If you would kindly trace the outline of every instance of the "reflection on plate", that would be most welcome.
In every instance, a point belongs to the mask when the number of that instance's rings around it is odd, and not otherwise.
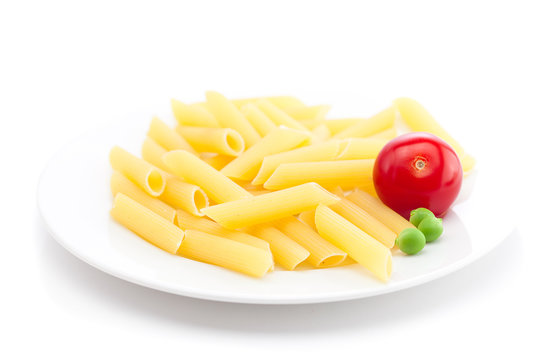
[[[463,191],[457,203],[444,219],[445,232],[439,240],[430,244],[417,256],[405,256],[398,252],[394,253],[394,272],[389,284],[380,283],[358,265],[354,264],[328,269],[303,270],[291,272],[278,269],[261,279],[256,279],[224,269],[171,255],[149,244],[111,220],[108,213],[112,202],[108,183],[111,172],[108,162],[108,152],[112,146],[118,144],[137,154],[146,130],[148,116],[121,124],[86,135],[62,149],[51,161],[42,175],[39,187],[38,202],[44,220],[53,237],[63,246],[75,255],[90,264],[117,277],[145,286],[181,295],[229,302],[281,304],[328,302],[366,297],[395,291],[417,285],[443,276],[465,266],[486,253],[506,237],[514,227],[493,207],[493,194],[500,194],[493,180],[498,178],[488,169],[480,169],[466,178]],[[505,205],[499,197],[497,209]]]

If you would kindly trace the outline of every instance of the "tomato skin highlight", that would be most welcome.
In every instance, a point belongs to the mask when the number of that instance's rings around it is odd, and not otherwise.
[[[423,207],[429,209],[438,217],[444,216],[458,195],[462,184],[463,172],[459,158],[450,145],[434,135],[422,132],[413,132],[396,137],[385,145],[378,155],[374,164],[373,179],[377,194],[381,201],[408,220],[411,210]]]

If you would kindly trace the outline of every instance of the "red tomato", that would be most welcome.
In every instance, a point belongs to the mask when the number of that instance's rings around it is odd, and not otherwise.
[[[410,215],[410,211],[420,207],[428,208],[438,217],[444,216],[456,198],[461,188],[463,173],[460,161],[456,153],[449,144],[432,134],[420,132],[414,132],[399,136],[387,143],[379,153],[374,165],[373,178],[376,191],[379,197],[385,204],[404,217],[408,219]]]

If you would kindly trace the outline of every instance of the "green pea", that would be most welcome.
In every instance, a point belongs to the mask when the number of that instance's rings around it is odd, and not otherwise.
[[[423,249],[426,243],[426,239],[423,233],[419,230],[415,228],[407,228],[402,231],[397,237],[396,241],[401,251],[409,255],[412,255],[417,253]]]
[[[440,237],[443,231],[442,219],[434,217],[425,217],[418,226],[418,230],[420,230],[424,235],[428,243],[433,241]]]
[[[419,227],[418,226],[422,220],[426,217],[434,217],[434,215],[429,209],[423,208],[418,208],[416,209],[411,211],[410,216],[410,221],[415,227]]]

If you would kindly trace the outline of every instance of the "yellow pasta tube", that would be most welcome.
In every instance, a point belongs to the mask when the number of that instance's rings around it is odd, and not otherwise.
[[[329,187],[340,186],[344,188],[352,188],[361,184],[372,181],[372,175],[374,160],[370,159],[367,160],[341,160],[333,161],[305,162],[281,164],[264,184],[264,188],[272,190],[278,190],[310,182],[315,182],[324,187]]]
[[[327,105],[316,105],[314,106],[301,106],[289,107],[284,109],[285,112],[292,117],[297,120],[323,120],[329,111],[331,107]]]
[[[116,196],[117,193],[122,193],[161,216],[170,222],[174,223],[176,216],[176,210],[167,204],[149,195],[123,175],[119,171],[114,171],[111,177],[110,185],[113,196]]]
[[[319,234],[324,238],[347,253],[351,258],[374,274],[378,278],[384,282],[388,281],[392,272],[392,258],[390,250],[379,242],[335,212],[326,206],[320,205],[316,208],[315,221]]]
[[[141,188],[150,195],[157,196],[163,192],[165,185],[165,180],[159,170],[148,162],[133,155],[118,146],[116,146],[111,149],[109,156],[110,163],[113,169],[118,171]]]
[[[271,120],[257,107],[251,103],[247,103],[241,107],[241,111],[247,119],[261,136],[264,137],[274,129],[277,125]]]
[[[260,167],[264,157],[270,155],[292,149],[309,140],[310,133],[283,127],[278,127],[271,132],[255,145],[221,169],[221,173],[229,177],[242,180],[252,180],[255,176]]]
[[[142,158],[146,161],[164,171],[167,171],[167,167],[162,160],[162,156],[168,151],[156,142],[156,141],[149,137],[146,137],[143,143],[142,150]]]
[[[255,185],[262,185],[271,175],[275,171],[279,165],[287,163],[302,162],[318,161],[333,160],[337,156],[340,149],[340,145],[338,141],[332,141],[308,146],[264,157],[262,164],[256,176],[252,182]]]
[[[328,128],[330,132],[334,135],[358,123],[364,122],[367,120],[364,118],[342,118],[340,119],[329,119],[324,122],[324,123]]]
[[[226,228],[235,229],[250,226],[275,220],[315,208],[320,203],[327,204],[331,204],[339,201],[339,198],[324,189],[315,183],[308,183],[283,190],[239,200],[212,206],[202,209],[203,214],[204,214]]]
[[[213,128],[205,127],[179,126],[175,130],[198,152],[205,152],[214,153],[232,156],[237,156],[244,151],[245,146],[243,137],[235,130],[228,128]]]
[[[315,221],[315,209],[313,209],[301,213],[298,215],[298,219],[302,221],[304,223],[309,226],[313,229],[316,230]]]
[[[321,267],[334,266],[343,262],[347,255],[345,252],[324,239],[314,230],[294,217],[288,217],[276,221],[273,223],[279,230],[309,251],[310,254],[306,261],[316,267]]]
[[[188,105],[174,99],[171,100],[173,113],[179,125],[188,126],[214,127],[216,128],[220,126],[212,113],[208,109],[203,106],[199,104],[194,104]]]
[[[184,232],[178,227],[158,214],[122,193],[117,193],[114,199],[113,207],[110,213],[115,220],[147,241],[160,248],[172,254],[176,254],[184,236]]]
[[[248,245],[240,243],[236,241],[195,230],[186,230],[184,239],[178,251],[179,255],[195,260],[219,266],[256,277],[261,277],[267,273],[273,266],[273,260],[270,252]]]
[[[194,215],[202,216],[201,209],[209,206],[209,199],[203,190],[198,186],[185,182],[173,177],[167,179],[165,188],[163,192],[159,197],[159,199],[175,208],[179,208],[185,210]]]
[[[176,221],[176,223],[182,230],[196,230],[237,241],[241,243],[259,248],[268,251],[270,251],[269,243],[258,237],[238,231],[226,229],[212,220],[205,218],[194,216],[182,210],[178,210]]]
[[[220,170],[233,160],[236,158],[231,156],[226,155],[222,155],[206,154],[207,155],[206,157],[203,153],[202,159],[208,164],[217,170]]]
[[[398,136],[397,128],[394,126],[384,130],[376,133],[366,138],[371,139],[376,139],[381,140],[386,142]]]
[[[288,127],[292,129],[303,130],[309,130],[289,115],[266,99],[259,99],[255,104],[261,111],[277,125],[282,125]]]
[[[380,151],[384,146],[386,142],[382,140],[369,138],[352,138],[350,139],[343,140],[343,149],[338,155],[335,159],[341,160],[364,159],[375,159]]]
[[[400,114],[402,119],[412,131],[419,131],[428,132],[439,137],[448,143],[456,152],[461,160],[464,172],[471,170],[474,165],[475,161],[470,155],[466,155],[464,148],[444,129],[422,105],[413,99],[407,98],[398,98],[393,102]]]
[[[315,144],[324,142],[330,138],[331,134],[325,124],[321,124],[312,129],[312,144]]]
[[[400,215],[384,204],[378,199],[363,191],[357,190],[345,197],[367,212],[391,229],[394,233],[398,234],[403,230],[407,228],[413,228],[414,226]]]
[[[208,197],[217,203],[221,203],[251,197],[252,195],[240,186],[205,162],[189,152],[181,150],[177,150],[166,153],[163,157],[163,161],[174,175],[181,177],[187,182],[197,185],[204,190]]]
[[[293,270],[301,263],[308,258],[310,254],[308,250],[307,250],[274,227],[264,224],[256,225],[248,229],[251,234],[266,241],[270,244],[270,248],[276,262],[288,270]]]
[[[240,133],[244,140],[247,148],[251,147],[261,139],[261,137],[250,123],[235,105],[222,95],[213,91],[209,91],[206,93],[207,103],[209,108],[216,118],[221,127],[234,129]]]
[[[264,98],[279,108],[283,109],[285,108],[292,107],[305,106],[303,102],[295,97],[291,96],[269,96]],[[263,97],[253,97],[255,98],[234,99],[230,101],[239,108],[243,107],[245,105],[251,103],[255,103]]]
[[[334,137],[338,139],[343,139],[353,137],[365,137],[369,136],[393,126],[395,122],[396,109],[392,106],[369,118],[362,121],[359,121],[355,124],[337,133]]]
[[[342,200],[328,207],[334,211],[381,243],[388,248],[393,248],[397,234],[390,229],[376,218],[366,211],[347,199],[340,199]]]
[[[147,134],[150,138],[154,139],[158,144],[164,148],[169,151],[174,150],[185,150],[190,152],[194,154],[198,154],[184,138],[172,129],[158,118],[154,117],[151,122],[150,127]]]

